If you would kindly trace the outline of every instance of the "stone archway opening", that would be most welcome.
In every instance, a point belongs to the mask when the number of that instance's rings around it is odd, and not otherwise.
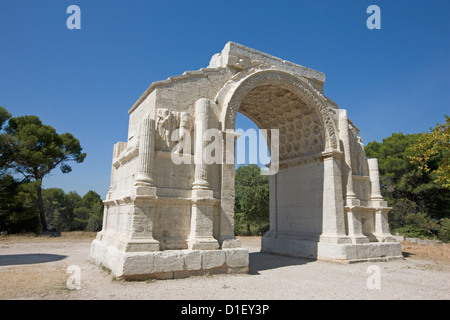
[[[279,129],[279,160],[283,161],[317,153],[324,151],[324,136],[320,119],[312,108],[303,101],[300,96],[278,84],[270,84],[257,87],[251,90],[242,101],[238,111],[249,118],[257,124],[260,129],[267,129],[269,134],[267,143],[270,145],[270,129]]]
[[[238,111],[253,121],[260,129],[267,130],[267,144],[272,157],[271,161],[277,161],[279,166],[274,174],[269,174],[270,229],[263,239],[262,251],[279,251],[273,245],[271,240],[280,238],[307,241],[309,246],[299,246],[296,250],[296,254],[313,258],[317,258],[317,243],[322,233],[323,183],[323,176],[324,170],[321,156],[325,149],[325,135],[322,122],[315,109],[301,93],[295,92],[286,85],[274,82],[256,86],[250,90],[241,100]],[[273,143],[271,135],[277,129],[277,143]],[[274,153],[279,159],[273,158]],[[275,153],[273,148],[277,148]]]
[[[235,156],[235,162],[236,168],[242,165],[246,165],[255,164],[264,167],[270,163],[270,149],[269,151],[267,140],[260,128],[252,119],[239,112],[236,118],[236,122],[234,130],[236,136],[234,152]]]
[[[241,113],[238,113],[236,118],[235,133],[239,135],[235,143],[235,196],[234,229],[236,237],[250,235],[263,235],[268,231],[269,225],[269,177],[268,175],[270,163],[270,149],[267,143],[267,133],[263,133],[253,120]]]

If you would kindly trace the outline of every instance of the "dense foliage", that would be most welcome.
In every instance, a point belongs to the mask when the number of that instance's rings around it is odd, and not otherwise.
[[[46,231],[50,225],[61,230],[89,230],[93,231],[101,229],[103,205],[99,195],[93,191],[89,191],[84,197],[72,192],[66,195],[62,189],[42,190],[42,180],[54,169],[59,167],[63,173],[69,173],[71,169],[69,162],[83,163],[86,154],[82,150],[79,140],[69,133],[59,134],[50,126],[44,125],[38,117],[30,116],[12,117],[8,111],[0,106],[0,231],[9,233]]]
[[[426,172],[432,172],[435,168],[434,177],[436,183],[440,184],[444,187],[450,189],[450,117],[446,115],[446,122],[443,124],[438,124],[429,132],[425,132],[411,148],[413,154],[411,158],[413,163],[418,164],[420,169],[424,170]]]
[[[440,145],[434,148],[435,151],[429,152],[432,148],[432,143],[428,133],[424,134],[411,134],[395,133],[379,142],[370,142],[365,149],[368,157],[378,159],[379,165],[382,194],[392,208],[389,219],[392,232],[396,232],[410,236],[421,237],[436,237],[449,242],[450,194],[450,188],[445,184],[445,168],[448,164],[449,147],[448,135],[446,141],[442,139],[433,139]],[[432,128],[431,132],[436,131]]]
[[[261,168],[255,164],[245,166],[241,166],[237,168],[235,178],[235,233],[238,235],[247,235],[262,234],[268,230],[269,222],[269,179],[267,175],[261,175]]]
[[[65,193],[61,188],[42,189],[42,194],[48,227],[56,229],[60,231],[73,231],[77,230],[90,231],[100,231],[102,226],[103,210],[103,203],[99,194],[93,191],[88,191],[83,197],[75,192]],[[29,232],[39,233],[42,229],[39,217],[39,212],[37,208],[37,200],[34,190],[34,182],[22,183],[17,182],[10,176],[0,178],[0,232],[12,233]]]

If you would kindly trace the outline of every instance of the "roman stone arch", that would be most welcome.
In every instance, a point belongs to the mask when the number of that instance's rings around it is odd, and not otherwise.
[[[271,227],[269,232],[263,240],[263,251],[282,253],[318,258],[317,244],[322,235],[322,241],[334,243],[351,243],[351,239],[345,234],[344,208],[341,190],[323,188],[330,185],[342,185],[339,170],[342,153],[339,148],[333,116],[324,99],[306,80],[281,70],[272,69],[254,72],[224,88],[228,93],[219,92],[217,102],[222,105],[222,123],[224,131],[234,128],[237,111],[241,112],[252,120],[262,129],[279,129],[279,151],[280,171],[270,179],[270,196]],[[222,172],[223,188],[228,185],[230,189],[234,188],[234,170],[229,169]],[[267,142],[270,146],[270,135]],[[287,241],[292,244],[286,247]],[[297,244],[294,249],[293,242]]]
[[[400,246],[389,233],[387,215],[390,209],[381,197],[376,159],[366,159],[358,129],[348,117],[346,111],[324,95],[325,74],[235,43],[229,41],[221,52],[213,56],[208,67],[152,83],[129,110],[129,127],[127,141],[114,144],[111,172],[111,185],[105,200],[103,226],[91,246],[91,260],[109,268],[115,276],[127,279],[154,278],[175,278],[208,273],[248,272],[249,254],[234,234],[234,162],[227,161],[234,153],[236,113],[240,112],[250,118],[262,129],[278,129],[278,136],[267,135],[268,146],[272,146],[271,140],[279,142],[278,148],[272,151],[271,161],[279,166],[270,176],[270,229],[262,239],[262,251],[297,256],[336,261],[364,261],[374,259],[383,260],[401,257]],[[214,154],[219,161],[209,162],[204,160],[204,153],[216,145]],[[204,138],[213,131],[214,140]]]
[[[223,130],[234,128],[235,119],[238,111],[244,114],[251,116],[251,111],[247,111],[245,107],[250,103],[248,100],[251,98],[255,99],[260,98],[257,102],[261,108],[265,104],[263,100],[265,92],[277,90],[279,92],[271,92],[278,97],[282,97],[280,102],[285,105],[280,105],[277,112],[282,114],[294,110],[299,110],[302,105],[307,106],[320,122],[322,137],[325,141],[326,146],[323,150],[338,149],[338,142],[335,132],[337,131],[332,119],[332,115],[327,106],[326,101],[319,93],[308,84],[306,79],[301,78],[279,70],[265,70],[252,73],[243,79],[235,83],[229,93],[225,94],[219,92],[218,97],[224,96],[222,118]],[[254,116],[253,119],[261,124],[261,120]],[[286,119],[287,121],[294,123],[293,119]],[[266,122],[267,128],[273,124]],[[240,107],[244,102],[244,108]],[[247,102],[243,99],[247,97]]]

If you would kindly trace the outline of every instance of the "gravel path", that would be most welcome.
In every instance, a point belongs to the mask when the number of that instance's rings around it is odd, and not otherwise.
[[[195,300],[252,299],[383,299],[450,299],[450,264],[411,258],[387,262],[349,264],[349,265],[301,259],[260,253],[259,238],[242,238],[243,246],[250,250],[250,274],[242,275],[215,275],[173,280],[158,280],[139,282],[117,281],[105,270],[87,261],[90,244],[88,240],[63,242],[55,241],[37,243],[0,243],[0,299],[191,299]],[[68,290],[66,281],[70,275],[66,271],[71,264],[80,267],[81,283],[81,290]],[[375,280],[379,273],[379,283]]]

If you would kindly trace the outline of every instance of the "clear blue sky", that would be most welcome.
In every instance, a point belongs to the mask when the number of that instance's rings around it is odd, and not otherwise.
[[[44,187],[58,187],[83,194],[92,189],[104,197],[109,186],[112,151],[113,144],[127,139],[128,116],[127,111],[152,82],[181,74],[186,70],[196,70],[207,66],[212,55],[221,51],[226,42],[233,41],[322,72],[326,74],[325,94],[349,112],[349,116],[360,129],[364,143],[379,141],[395,132],[413,133],[426,131],[449,114],[450,64],[450,1],[352,0],[271,0],[148,1],[52,0],[40,1],[0,0],[0,104],[15,116],[30,114],[38,115],[44,123],[53,126],[59,133],[71,132],[79,139],[87,157],[83,164],[74,164],[72,173],[64,175],[57,170],[44,181]],[[366,27],[367,7],[373,3],[381,8],[381,30],[370,30]],[[81,8],[81,30],[68,30],[66,8],[73,3]],[[241,121],[236,125],[245,129],[248,123]]]

